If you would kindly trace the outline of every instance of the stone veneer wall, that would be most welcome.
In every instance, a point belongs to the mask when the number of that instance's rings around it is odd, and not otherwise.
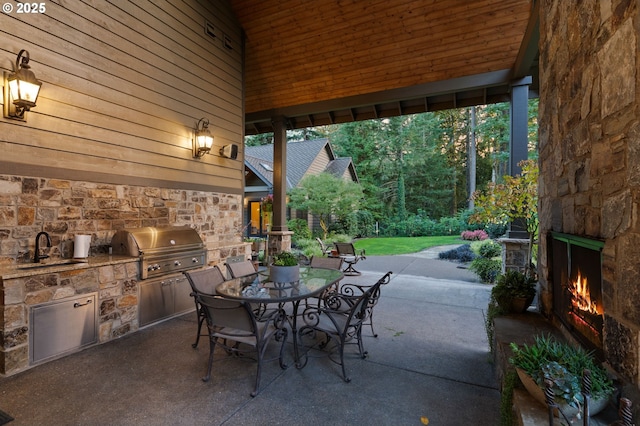
[[[29,308],[35,305],[95,292],[98,292],[98,342],[102,343],[138,330],[138,262],[130,262],[93,268],[49,273],[6,280],[2,281],[0,323],[2,327],[0,355],[0,373],[9,375],[23,370],[29,367]]]
[[[640,197],[640,58],[638,54],[640,35],[640,12],[637,0],[588,0],[579,2],[544,0],[540,2],[540,177],[540,264],[541,298],[543,313],[552,317],[552,295],[547,258],[549,249],[545,237],[549,231],[556,231],[604,240],[603,261],[604,354],[608,362],[620,375],[639,386],[640,286],[640,227],[638,205]]]
[[[242,214],[242,196],[238,195],[129,185],[116,185],[42,178],[0,175],[0,266],[33,261],[36,234],[44,230],[50,234],[53,246],[50,252],[52,258],[72,256],[74,234],[92,234],[90,255],[107,253],[113,233],[118,229],[149,226],[189,225],[195,227],[208,248],[208,264],[222,263],[229,256],[250,256],[250,244],[242,242],[241,232]],[[11,374],[29,368],[29,306],[93,292],[98,292],[99,343],[104,342],[138,330],[139,284],[138,261],[127,262],[2,280],[0,295],[0,345],[0,374]]]
[[[196,228],[208,248],[208,262],[215,265],[229,256],[250,255],[250,247],[242,241],[242,195],[130,185],[117,185],[43,178],[0,175],[0,264],[30,262],[33,257],[36,233],[44,230],[50,234],[53,246],[50,253],[52,257],[72,257],[73,239],[76,234],[92,234],[91,254],[106,253],[114,232],[121,229],[149,226],[189,225]]]

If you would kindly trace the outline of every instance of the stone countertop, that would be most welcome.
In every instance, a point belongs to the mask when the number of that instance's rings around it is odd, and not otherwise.
[[[39,264],[32,263],[24,264],[4,265],[0,266],[0,278],[4,280],[18,278],[75,270],[85,269],[117,264],[135,262],[139,261],[139,257],[103,254],[105,255],[90,256],[86,260],[72,259],[45,259],[49,262],[44,261]]]

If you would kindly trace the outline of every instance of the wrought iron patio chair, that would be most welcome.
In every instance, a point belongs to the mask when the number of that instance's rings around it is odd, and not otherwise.
[[[371,329],[373,337],[378,337],[378,335],[375,331],[373,325],[373,311],[380,298],[381,292],[381,286],[389,283],[391,272],[389,272],[381,279],[381,283],[374,292],[370,296],[366,310],[367,317],[366,318],[362,325],[368,325]],[[372,286],[367,285],[348,283],[340,284],[339,293],[356,296],[362,294]]]
[[[309,265],[311,267],[323,268],[340,270],[342,266],[343,259],[339,257],[330,257],[312,256],[310,260]]]
[[[367,308],[371,297],[388,278],[392,272],[389,272],[363,293],[357,296],[344,294],[336,291],[326,294],[318,306],[309,306],[303,312],[302,317],[303,325],[298,332],[302,344],[309,343],[305,358],[302,366],[307,365],[310,348],[317,344],[320,349],[325,349],[332,341],[336,344],[329,353],[329,359],[341,366],[343,380],[349,383],[351,379],[347,374],[344,359],[344,352],[346,344],[357,344],[360,357],[364,359],[368,354],[364,349],[361,333],[363,323],[367,317]],[[319,332],[326,337],[318,344],[317,339]]]
[[[365,250],[360,250],[358,253],[352,243],[339,243],[335,242],[334,245],[338,254],[348,266],[343,270],[344,275],[350,276],[361,275],[361,272],[357,271],[353,266],[361,260],[366,259],[365,254]]]
[[[233,278],[241,278],[245,277],[248,278],[255,277],[257,273],[256,269],[252,261],[248,260],[237,262],[229,262],[225,263],[227,269],[232,279]]]
[[[216,295],[208,295],[201,293],[195,293],[206,314],[210,345],[207,374],[201,379],[206,382],[210,380],[213,364],[215,347],[220,345],[229,355],[243,356],[248,354],[255,353],[257,364],[257,369],[254,388],[250,394],[253,398],[258,393],[263,362],[268,345],[272,339],[281,340],[281,345],[278,358],[281,369],[287,368],[283,361],[283,350],[286,343],[288,331],[285,325],[287,317],[281,308],[270,311],[269,315],[264,315],[257,319],[250,304],[246,302],[226,299]],[[234,342],[233,347],[226,342]]]
[[[208,294],[216,294],[215,287],[225,281],[225,276],[217,265],[210,268],[194,271],[185,271],[184,273],[192,289],[192,293],[195,302],[198,325],[196,341],[192,345],[193,349],[197,347],[201,336],[206,335],[201,333],[202,325],[206,318],[206,314],[200,305],[195,294],[198,292]]]

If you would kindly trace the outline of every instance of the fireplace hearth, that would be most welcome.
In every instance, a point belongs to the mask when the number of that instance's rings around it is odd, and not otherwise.
[[[603,322],[604,314],[602,300],[602,250],[604,243],[600,241],[563,233],[552,233],[550,237],[550,256],[551,276],[553,287],[553,310],[555,315],[571,334],[574,338],[587,348],[595,351],[597,355],[601,355],[603,348]]]

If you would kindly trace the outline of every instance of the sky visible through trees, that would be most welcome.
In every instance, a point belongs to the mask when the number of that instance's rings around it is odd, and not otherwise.
[[[478,189],[484,189],[491,181],[498,182],[507,172],[509,153],[509,103],[489,105],[433,112],[297,130],[287,132],[288,142],[321,138],[328,138],[338,157],[352,157],[364,194],[362,208],[371,212],[376,219],[393,217],[403,221],[409,215],[419,215],[435,219],[454,215],[468,207],[472,189],[468,183],[475,181]],[[529,102],[529,158],[537,160],[537,121],[538,103],[536,98]],[[246,145],[259,145],[273,143],[272,133],[246,137]],[[471,141],[475,141],[475,161],[470,161],[469,156]],[[475,180],[471,176],[475,168]]]

